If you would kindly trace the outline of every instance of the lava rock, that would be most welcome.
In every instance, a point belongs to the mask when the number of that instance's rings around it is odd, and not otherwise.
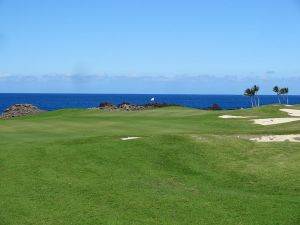
[[[104,102],[100,103],[98,108],[102,110],[115,111],[131,111],[144,110],[157,108],[173,106],[179,106],[179,105],[163,103],[162,104],[156,103],[154,103],[142,105],[131,104],[127,102],[123,102],[123,103],[117,105],[113,105],[112,103],[107,102]]]
[[[16,104],[7,109],[3,112],[1,117],[4,118],[10,118],[22,116],[32,115],[38,113],[43,112],[46,110],[42,110],[37,107],[32,105],[33,104]]]

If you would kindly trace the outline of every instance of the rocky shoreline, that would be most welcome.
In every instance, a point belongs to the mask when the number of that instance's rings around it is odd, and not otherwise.
[[[155,103],[140,105],[133,104],[127,103],[126,102],[116,105],[113,104],[108,102],[104,102],[99,104],[99,106],[94,108],[89,108],[92,109],[102,110],[113,111],[132,111],[143,110],[159,108],[171,106],[177,106],[179,105],[167,104],[165,103],[161,104]],[[13,105],[7,109],[1,114],[0,113],[0,118],[5,119],[23,116],[27,116],[39,113],[46,112],[46,110],[43,110],[31,104],[17,104]]]
[[[91,109],[96,110],[117,111],[137,111],[153,109],[166,107],[177,106],[181,106],[176,104],[158,103],[151,103],[140,105],[136,104],[132,104],[125,102],[118,104],[117,105],[109,102],[101,102],[98,107],[92,108],[88,108]],[[31,115],[43,112],[46,112],[46,110],[43,110],[31,104],[15,104],[9,108],[4,111],[0,116],[0,118],[11,118]],[[221,107],[216,104],[213,104],[212,106],[207,109],[209,110],[221,110]]]

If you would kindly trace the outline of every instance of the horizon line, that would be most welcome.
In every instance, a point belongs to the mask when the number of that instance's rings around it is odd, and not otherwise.
[[[229,96],[245,96],[242,94],[203,94],[197,93],[199,94],[187,93],[85,93],[67,92],[55,92],[51,93],[47,92],[0,92],[1,96],[3,94],[44,94],[51,94],[55,95],[60,94],[72,94],[91,95],[212,95],[216,96],[220,95]],[[259,94],[259,96],[278,96],[275,94]],[[300,94],[289,94],[289,96],[300,96]],[[246,95],[245,97],[247,97]]]

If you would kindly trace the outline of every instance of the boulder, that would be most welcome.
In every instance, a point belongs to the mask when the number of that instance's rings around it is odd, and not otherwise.
[[[115,106],[114,105],[113,103],[109,102],[102,102],[99,104],[99,108],[103,108],[108,107],[106,108],[111,107]]]
[[[118,105],[118,107],[120,110],[124,110],[129,111],[133,110],[135,106],[128,103],[120,103],[122,104]]]
[[[2,118],[9,118],[21,116],[32,115],[38,113],[43,112],[45,111],[38,108],[39,107],[34,106],[31,104],[16,104],[7,109],[2,113]]]

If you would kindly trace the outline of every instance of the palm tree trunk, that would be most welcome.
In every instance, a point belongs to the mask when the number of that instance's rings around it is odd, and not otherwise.
[[[287,101],[287,106],[289,104],[288,95],[287,93],[286,97]]]
[[[256,97],[254,96],[253,95],[254,102],[254,106],[257,107]]]
[[[250,97],[251,101],[252,109],[253,107],[253,101],[252,97]]]
[[[285,95],[283,93],[282,97],[282,101],[284,104],[285,100]]]
[[[280,97],[281,96],[277,95],[278,96],[278,100],[279,104],[281,104]]]
[[[260,107],[260,100],[258,94],[257,97],[257,101],[258,105],[257,103],[258,107]]]

